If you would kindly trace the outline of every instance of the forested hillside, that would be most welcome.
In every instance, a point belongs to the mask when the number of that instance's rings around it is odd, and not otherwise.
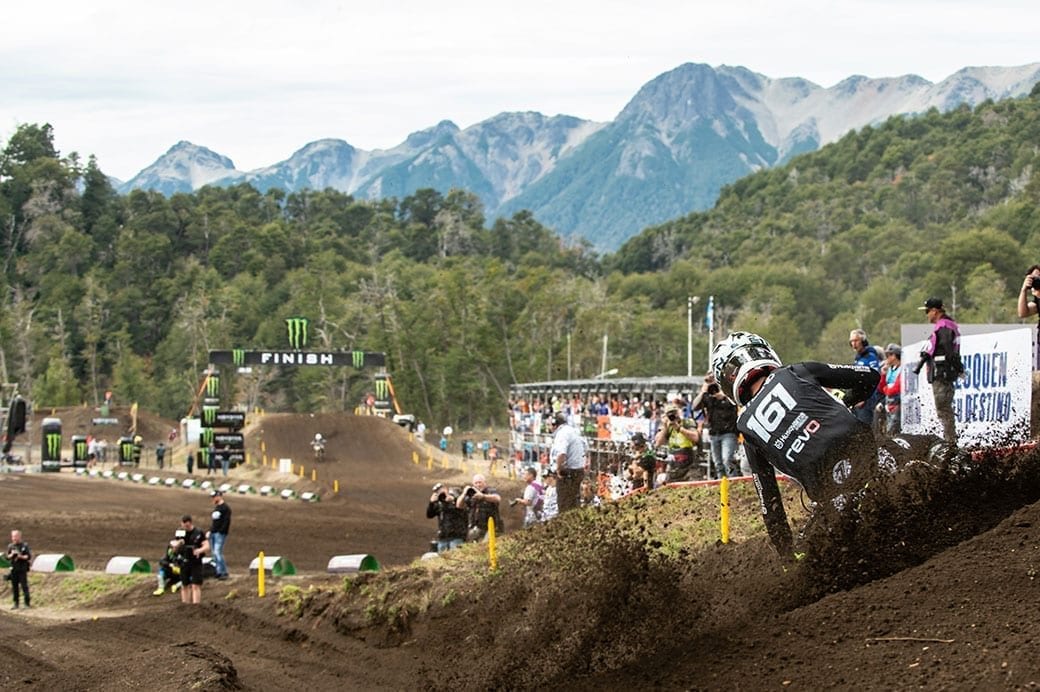
[[[1040,161],[1040,94],[1031,97],[911,118],[897,118],[727,187],[714,209],[646,230],[615,255],[599,258],[585,246],[568,246],[524,211],[487,229],[480,203],[472,192],[423,190],[403,199],[362,202],[336,191],[261,194],[246,185],[164,197],[157,193],[116,194],[95,161],[55,152],[51,125],[21,125],[0,154],[0,239],[4,290],[0,318],[0,379],[19,382],[38,406],[96,403],[106,389],[171,417],[187,412],[210,349],[284,347],[286,317],[310,317],[312,348],[383,350],[402,406],[430,422],[468,428],[502,420],[510,382],[593,376],[602,370],[603,335],[608,335],[608,366],[625,376],[686,373],[687,296],[700,296],[698,325],[708,296],[714,294],[717,335],[736,328],[758,330],[773,341],[787,361],[807,357],[849,360],[847,330],[863,326],[875,343],[897,340],[899,323],[923,320],[916,308],[931,293],[955,299],[960,322],[1014,321],[1014,295],[1040,241],[1040,182],[1033,175]],[[257,369],[234,380],[237,403],[277,410],[350,410],[371,385],[371,373],[348,368]],[[708,333],[695,327],[693,346],[697,372],[706,366]]]

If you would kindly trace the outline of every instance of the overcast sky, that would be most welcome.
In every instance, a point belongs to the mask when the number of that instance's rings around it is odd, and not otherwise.
[[[992,0],[983,3],[958,0],[554,0],[390,0],[358,2],[311,0],[181,0],[177,2],[67,1],[37,3],[8,1],[0,12],[0,137],[4,144],[20,123],[51,123],[61,153],[96,154],[103,171],[126,181],[181,139],[229,156],[241,171],[282,161],[307,142],[326,137],[342,139],[361,149],[391,148],[409,134],[447,119],[464,128],[505,111],[535,111],[602,121],[612,120],[645,82],[686,62],[739,65],[772,78],[800,76],[827,87],[855,73],[877,78],[913,73],[935,82],[966,66],[1011,66],[1040,62],[1040,2]]]

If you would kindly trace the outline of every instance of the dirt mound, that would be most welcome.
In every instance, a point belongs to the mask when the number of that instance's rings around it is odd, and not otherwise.
[[[31,431],[33,443],[38,449],[41,441],[40,421],[48,417],[55,417],[61,420],[65,446],[70,447],[69,438],[73,435],[92,435],[106,440],[113,445],[120,436],[131,434],[134,419],[129,407],[112,407],[107,418],[116,422],[95,424],[95,419],[101,419],[101,415],[96,408],[86,406],[39,409],[34,412],[34,424]],[[144,410],[139,410],[136,419],[136,430],[144,439],[144,445],[152,447],[160,441],[167,443],[169,431],[179,428],[177,421],[166,419]]]

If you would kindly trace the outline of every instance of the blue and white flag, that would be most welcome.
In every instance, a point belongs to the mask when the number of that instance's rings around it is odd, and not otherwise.
[[[705,326],[709,331],[713,330],[714,322],[714,296],[709,296],[706,309]]]

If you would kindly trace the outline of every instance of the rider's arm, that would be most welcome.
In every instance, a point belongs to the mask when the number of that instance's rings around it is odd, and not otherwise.
[[[745,443],[745,450],[756,490],[759,496],[763,520],[772,544],[782,558],[787,559],[792,555],[793,547],[792,533],[788,522],[774,468],[754,446]]]
[[[877,388],[880,377],[880,373],[872,368],[861,365],[835,365],[819,362],[804,362],[791,366],[792,371],[801,376],[811,380],[823,387],[846,390],[843,400],[844,405],[850,407],[866,400],[872,395]]]

